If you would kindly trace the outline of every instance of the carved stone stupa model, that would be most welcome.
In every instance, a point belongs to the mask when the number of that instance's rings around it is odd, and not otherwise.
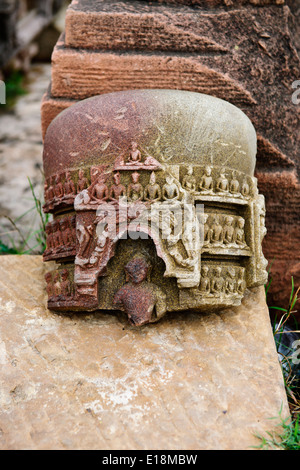
[[[190,309],[204,311],[239,305],[246,289],[266,283],[266,261],[262,252],[262,241],[265,235],[265,214],[264,197],[259,195],[254,174],[256,150],[256,133],[249,119],[235,106],[214,97],[188,92],[164,90],[143,90],[108,94],[88,99],[74,105],[59,115],[50,125],[46,135],[44,149],[45,191],[44,211],[53,214],[53,221],[46,226],[47,246],[44,256],[45,261],[55,260],[58,268],[46,275],[49,308],[58,311],[124,310],[132,324],[139,325],[156,321],[167,312]]]

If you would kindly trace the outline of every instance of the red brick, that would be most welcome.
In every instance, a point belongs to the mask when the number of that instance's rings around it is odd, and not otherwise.
[[[198,57],[184,56],[172,56],[165,54],[153,54],[149,57],[148,54],[92,52],[57,47],[53,53],[52,62],[52,96],[76,99],[82,99],[99,94],[132,89],[156,88],[163,89],[179,89],[209,94],[219,97],[239,106],[244,105],[250,105],[255,103],[249,92],[236,82],[220,73],[202,64]]]
[[[123,2],[107,2],[99,4],[91,3],[83,8],[82,2],[69,8],[66,15],[65,38],[65,45],[69,47],[88,49],[111,50],[178,51],[184,51],[189,53],[198,52],[215,52],[220,53],[228,51],[228,49],[207,36],[212,26],[209,15],[204,16],[202,11],[187,7],[183,9],[164,5],[132,2],[128,4]]]

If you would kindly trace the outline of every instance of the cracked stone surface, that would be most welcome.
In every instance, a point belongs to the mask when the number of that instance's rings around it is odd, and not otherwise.
[[[277,423],[269,418],[276,416],[283,404],[283,416],[289,415],[284,387],[270,325],[263,287],[248,291],[241,306],[214,314],[170,314],[159,323],[138,329],[128,325],[123,314],[99,312],[95,314],[58,315],[47,310],[44,278],[45,269],[40,256],[1,256],[0,264],[0,449],[246,449],[259,443],[253,434],[262,434],[273,429]]]

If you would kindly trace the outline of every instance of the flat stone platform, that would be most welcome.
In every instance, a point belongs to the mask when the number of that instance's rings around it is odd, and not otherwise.
[[[137,449],[154,450],[247,449],[260,443],[253,434],[262,434],[275,428],[277,421],[268,419],[277,416],[282,405],[284,417],[288,415],[287,401],[266,305],[263,287],[247,291],[242,305],[216,314],[169,314],[158,323],[145,326],[140,329],[130,326],[122,313],[109,313],[58,315],[47,310],[44,278],[44,266],[40,256],[1,256],[0,264],[0,449],[119,449],[124,450]]]

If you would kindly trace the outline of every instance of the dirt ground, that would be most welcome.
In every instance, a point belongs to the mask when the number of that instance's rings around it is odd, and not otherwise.
[[[51,69],[51,64],[35,64],[31,68],[27,78],[27,87],[28,93],[18,98],[15,105],[11,110],[4,112],[0,109],[0,241],[9,244],[9,237],[12,236],[16,239],[19,235],[5,216],[15,220],[22,216],[18,221],[18,225],[25,236],[37,228],[39,224],[39,219],[37,212],[33,209],[35,205],[28,179],[32,182],[37,198],[43,198],[43,180],[42,153],[43,149],[40,120],[40,109],[42,97],[50,83]],[[32,238],[29,243],[32,248],[35,242]]]

